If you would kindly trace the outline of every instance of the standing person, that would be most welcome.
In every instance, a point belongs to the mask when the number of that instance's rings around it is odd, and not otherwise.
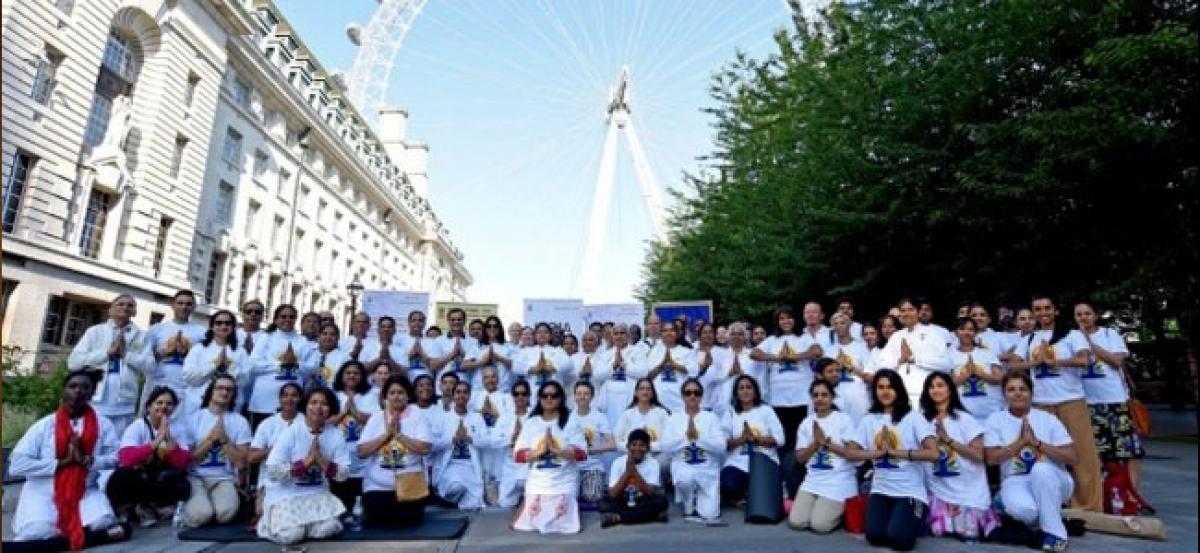
[[[872,377],[867,368],[870,361],[870,353],[864,341],[854,339],[851,333],[851,321],[848,316],[839,312],[831,317],[835,339],[831,349],[827,350],[828,356],[836,359],[840,369],[835,386],[839,400],[838,406],[856,421],[868,410],[870,402],[867,387]],[[820,359],[816,366],[817,371],[824,370]]]
[[[663,326],[661,318],[656,314],[653,313],[647,317],[646,324],[645,335],[640,342],[643,348],[648,349],[657,344],[661,338],[661,333]]]
[[[181,404],[176,410],[181,412],[178,416],[188,417],[199,409],[206,389],[218,375],[227,375],[233,377],[240,390],[251,380],[249,354],[235,338],[236,319],[233,313],[227,310],[219,310],[210,317],[208,330],[198,344],[191,348],[184,363],[182,378],[187,387],[181,400]],[[245,401],[239,395],[233,411],[240,412]]]
[[[334,323],[322,325],[319,332],[316,346],[308,349],[302,360],[302,371],[309,376],[306,383],[305,388],[310,389],[317,387],[331,387],[339,368],[352,359],[339,345],[340,330]]]
[[[131,534],[130,526],[118,524],[108,499],[96,484],[100,471],[115,467],[118,442],[113,425],[88,404],[99,376],[93,372],[76,369],[68,373],[64,382],[59,409],[35,422],[22,436],[13,449],[9,469],[11,475],[25,478],[12,523],[15,542],[5,542],[3,550],[48,551],[79,550],[86,546],[94,546],[127,540]]]
[[[578,494],[581,510],[594,510],[604,495],[605,469],[604,463],[616,449],[606,415],[592,408],[592,401],[596,390],[590,382],[581,380],[574,385],[575,409],[571,411],[572,424],[579,428],[583,435],[587,451],[587,458],[578,464],[580,486]]]
[[[248,362],[252,355],[256,344],[262,343],[264,331],[262,324],[265,313],[265,304],[257,299],[251,299],[241,305],[242,325],[237,328],[235,339],[239,345],[239,349],[243,349]],[[238,399],[240,403],[237,407],[238,412],[247,413],[245,406],[249,404],[255,384],[255,378],[250,374],[251,368],[247,363],[247,374],[244,381],[239,381]]]
[[[796,429],[807,414],[808,398],[807,390],[814,378],[814,372],[809,364],[823,356],[823,348],[810,333],[802,337],[795,334],[796,322],[790,306],[783,306],[775,311],[776,335],[769,338],[752,352],[751,359],[768,363],[767,385],[769,402],[782,426],[782,437],[776,445],[780,450],[773,458],[777,460],[783,455],[782,471],[789,495],[799,486],[800,476],[796,469],[793,454]],[[820,307],[816,306],[815,312],[809,305],[806,309],[819,325]]]
[[[643,332],[641,326],[637,324],[628,324],[629,344],[632,346],[640,346],[643,338]]]
[[[240,414],[230,411],[236,400],[237,383],[231,376],[218,375],[210,384],[202,399],[201,408],[190,416],[188,422],[189,434],[197,443],[191,450],[193,464],[189,481],[192,494],[185,504],[183,518],[185,526],[195,528],[211,523],[224,524],[235,518],[239,508],[239,497],[236,487],[238,469],[245,467],[249,444],[252,438],[249,424]]]
[[[986,307],[981,302],[971,302],[968,311],[969,316],[976,325],[976,340],[980,346],[988,350],[998,358],[1012,349],[1009,337],[1003,333],[991,329],[992,318]],[[951,344],[959,344],[957,340]]]
[[[854,319],[856,312],[851,298],[847,296],[839,297],[836,303],[836,309],[835,314],[841,314],[846,316],[850,321],[850,332],[854,339],[859,340],[863,340],[863,324],[855,321]],[[832,315],[831,317],[831,325],[832,323]]]
[[[955,395],[960,396],[966,410],[981,424],[989,415],[1004,406],[1000,385],[1004,372],[999,360],[991,349],[977,345],[976,323],[970,318],[960,318],[955,325],[957,347],[948,350],[947,354],[951,366],[953,382],[961,391]]]
[[[368,339],[368,336],[371,324],[371,318],[366,312],[359,312],[353,316],[350,325],[350,331],[348,335],[340,338],[338,344],[338,348],[345,353],[350,359],[359,360],[359,356]]]
[[[747,374],[736,378],[732,410],[727,412],[722,419],[722,431],[727,436],[725,462],[720,475],[721,499],[728,503],[742,503],[747,497],[750,480],[750,454],[756,451],[765,455],[779,465],[778,447],[785,440],[781,423],[774,410],[767,406],[763,400],[757,382]]]
[[[550,381],[557,381],[561,383],[565,378],[569,377],[572,369],[570,359],[561,348],[551,344],[552,330],[549,324],[544,322],[538,322],[534,332],[535,345],[522,351],[514,364],[513,371],[517,377],[528,378],[535,387]]]
[[[600,367],[606,354],[600,349],[601,343],[600,334],[589,330],[582,336],[582,350],[575,353],[571,356],[571,364],[574,369],[571,381],[565,384],[566,389],[574,390],[576,383],[585,382],[591,384],[594,388],[603,385],[598,376]],[[573,393],[568,402],[568,408],[575,409]]]
[[[928,502],[922,462],[935,462],[939,457],[934,428],[920,414],[912,409],[904,379],[892,369],[880,369],[872,382],[872,406],[869,414],[860,421],[857,436],[849,444],[846,457],[854,461],[871,460],[874,468],[866,517],[866,536],[869,543],[902,551],[911,550],[922,531]]]
[[[858,494],[855,464],[847,459],[847,444],[856,439],[855,420],[837,409],[833,402],[837,395],[833,386],[828,381],[816,380],[810,387],[810,413],[799,427],[795,455],[797,462],[806,466],[806,476],[797,493],[788,519],[789,527],[798,530],[808,529],[821,534],[832,532],[842,520],[846,500]]]
[[[321,319],[320,314],[314,311],[310,311],[303,314],[300,320],[299,325],[300,333],[311,346],[315,346],[318,336],[321,323]]]
[[[514,453],[514,448],[523,426],[530,413],[531,388],[526,380],[517,380],[512,385],[510,394],[513,400],[513,411],[503,414],[497,426],[503,433],[506,456],[501,467],[497,504],[505,508],[517,507],[522,499],[528,474],[528,463],[517,463]]]
[[[715,326],[711,323],[703,323],[698,332],[698,338],[694,349],[696,362],[698,369],[697,378],[703,381],[707,381],[709,371],[716,372],[717,359],[728,355],[727,349],[717,346],[716,339],[717,331]],[[714,407],[714,397],[703,397],[704,409],[711,411]]]
[[[515,345],[520,344],[521,334],[524,327],[520,322],[514,321],[508,327],[508,342],[509,342]]]
[[[499,423],[505,416],[510,416],[514,409],[512,396],[499,387],[500,380],[496,366],[490,365],[480,369],[484,389],[474,390],[469,407],[471,411],[479,414],[484,426],[484,431],[490,435],[490,439],[478,445],[480,463],[482,466],[485,491],[484,496],[486,502],[494,505],[499,499],[499,483],[505,462],[505,450],[508,443],[504,438],[505,431]]]
[[[332,390],[335,392],[340,411],[331,416],[330,422],[345,442],[347,451],[356,451],[362,432],[370,417],[379,412],[381,408],[377,398],[373,398],[369,393],[370,387],[366,378],[364,365],[357,361],[350,360],[341,364],[332,382]],[[347,477],[343,480],[329,483],[332,493],[342,501],[348,515],[352,515],[355,503],[362,494],[363,460],[355,453],[350,453],[347,469]]]
[[[94,394],[91,399],[91,409],[111,422],[116,436],[120,436],[133,420],[139,393],[139,374],[145,375],[154,370],[154,358],[147,335],[132,322],[137,310],[137,304],[133,297],[127,294],[122,294],[114,298],[108,309],[109,320],[87,329],[68,357],[68,367],[70,371],[90,370],[98,372],[102,377],[94,385]]]
[[[405,377],[396,375],[389,378],[381,392],[382,411],[369,419],[357,447],[357,455],[366,460],[363,485],[363,525],[371,527],[401,527],[418,526],[424,521],[424,506],[428,492],[427,471],[423,457],[431,451],[432,438],[428,420],[408,400],[414,396],[413,386]]]
[[[605,496],[600,505],[600,511],[603,515],[602,527],[607,528],[617,524],[636,524],[654,521],[667,523],[669,500],[661,491],[660,468],[656,460],[648,454],[650,438],[645,431],[638,429],[630,434],[626,447],[626,454],[614,460],[609,472],[608,486]]]
[[[389,316],[381,316],[377,323],[377,336],[366,340],[358,356],[368,370],[373,372],[378,366],[386,366],[391,374],[404,374],[411,378],[416,378],[417,374],[406,374],[404,361],[408,354],[409,342],[416,343],[416,339],[410,338],[406,340],[396,337],[396,320]]]
[[[986,421],[985,450],[987,462],[1001,465],[1001,486],[998,499],[1005,513],[1017,520],[1029,524],[1036,524],[1044,534],[1043,551],[1064,551],[1068,544],[1068,533],[1062,518],[1062,504],[1071,496],[1073,483],[1065,466],[1077,463],[1079,457],[1067,428],[1054,416],[1040,410],[1032,409],[1033,381],[1025,371],[1009,371],[1002,382],[1008,407],[992,414]]]
[[[950,367],[946,357],[947,340],[938,329],[919,321],[917,301],[903,297],[898,303],[900,313],[899,319],[903,327],[890,337],[879,359],[879,367],[895,370],[904,381],[904,389],[909,391],[908,405],[916,404],[919,400],[919,393],[928,374],[933,371],[947,372]],[[928,302],[920,304],[928,306]]]
[[[934,322],[934,310],[932,302],[924,298],[917,298],[916,303],[918,308],[917,317],[920,324],[925,325],[940,336],[944,344],[948,347],[954,343],[953,336],[946,328],[939,325]]]
[[[661,340],[647,351],[642,364],[637,369],[635,376],[647,378],[653,382],[657,397],[667,411],[678,411],[683,407],[679,388],[685,379],[698,376],[699,370],[696,363],[694,350],[679,344],[679,329],[674,325],[665,325],[662,330]]]
[[[439,347],[444,354],[443,371],[453,371],[460,380],[466,379],[473,384],[478,384],[478,378],[474,367],[464,364],[467,359],[475,357],[479,345],[478,340],[467,335],[465,330],[466,320],[466,312],[460,308],[452,308],[447,313],[448,331],[440,340]]]
[[[478,319],[472,319],[468,325],[468,330],[467,335],[478,342],[482,340],[484,335],[484,320],[476,318]]]
[[[575,496],[578,487],[576,463],[586,459],[586,445],[580,428],[569,424],[571,414],[565,405],[563,388],[557,381],[548,381],[538,388],[538,403],[524,424],[515,446],[514,459],[520,463],[527,463],[531,466],[526,480],[525,499],[514,521],[513,529],[523,531],[536,531],[540,533],[576,533],[580,530],[578,506]]]
[[[836,339],[836,334],[831,328],[824,325],[825,315],[819,302],[809,301],[804,306],[802,313],[803,320],[805,325],[800,334],[802,338],[802,345],[811,349],[811,344],[816,344],[821,350],[819,355],[809,358],[809,365],[810,369],[815,365],[815,361],[821,357],[829,356],[835,345]]]
[[[877,325],[872,323],[868,323],[863,326],[863,341],[869,353],[867,361],[864,370],[871,374],[876,368],[878,359],[882,352],[882,346],[884,341]]]
[[[724,325],[716,327],[715,341],[717,346],[723,348],[728,347],[728,327]]]
[[[425,329],[427,318],[425,313],[418,310],[410,312],[407,319],[408,327],[408,335],[403,342],[408,349],[404,356],[398,360],[405,369],[404,375],[415,383],[417,378],[423,374],[431,376],[438,373],[443,367],[445,363],[443,357],[447,353],[442,351],[441,342],[433,337],[426,336]]]
[[[617,323],[612,330],[613,346],[606,356],[601,359],[593,379],[598,382],[597,391],[596,406],[604,411],[610,427],[615,429],[626,407],[633,399],[633,378],[630,369],[637,348],[631,345],[628,326],[623,323]]]
[[[561,338],[560,343],[562,348],[568,357],[572,357],[579,352],[579,339],[573,334],[567,333]]]
[[[116,511],[122,513],[127,520],[135,512],[142,528],[152,526],[160,520],[171,520],[175,513],[176,504],[189,498],[190,490],[186,472],[192,458],[187,449],[192,444],[184,417],[173,417],[178,400],[174,390],[166,386],[158,386],[148,393],[142,417],[130,425],[122,437],[117,456],[117,467],[106,484],[106,492]]]
[[[278,408],[277,401],[279,389],[286,382],[303,383],[305,376],[301,362],[309,347],[306,337],[294,330],[298,311],[289,304],[282,304],[274,309],[272,322],[261,337],[251,357],[251,367],[254,386],[248,409],[251,414],[251,425],[256,428],[259,423],[274,414]]]
[[[1057,322],[1058,310],[1051,298],[1041,294],[1033,296],[1032,311],[1037,322],[1038,329],[1026,339],[1027,361],[1010,363],[1011,368],[1028,369],[1036,385],[1037,392],[1032,399],[1036,407],[1056,416],[1069,431],[1079,462],[1069,465],[1075,487],[1071,502],[1071,507],[1096,512],[1103,512],[1103,502],[1100,459],[1083,386],[1082,373],[1089,363],[1091,354],[1086,341],[1080,333],[1071,333],[1067,325]]]
[[[246,464],[250,466],[261,465],[266,459],[282,431],[298,420],[299,406],[304,393],[301,386],[294,382],[289,382],[281,386],[279,396],[279,412],[262,422],[254,433],[247,455]],[[256,529],[258,520],[262,514],[263,503],[272,488],[278,487],[278,483],[266,477],[266,471],[259,468],[255,485],[255,516],[250,526]]]
[[[441,435],[447,437],[435,444],[433,449],[435,466],[434,483],[438,496],[457,505],[460,510],[473,511],[482,508],[484,503],[484,476],[479,447],[492,446],[493,433],[489,431],[480,415],[469,410],[471,391],[470,382],[460,381],[454,385],[452,392],[452,408],[442,419]]]
[[[349,475],[349,454],[345,440],[330,419],[339,413],[338,399],[329,388],[315,388],[308,391],[300,402],[304,407],[303,419],[283,430],[267,458],[265,466],[268,477],[279,485],[264,500],[263,514],[257,525],[257,536],[282,545],[292,545],[307,539],[321,539],[340,533],[344,527],[338,518],[345,509],[342,502],[330,491],[330,481],[344,481]]]
[[[926,421],[933,425],[936,432],[938,459],[925,467],[925,478],[930,496],[928,523],[934,536],[955,535],[970,543],[977,542],[999,526],[999,517],[992,508],[992,500],[988,484],[984,455],[984,427],[963,406],[951,377],[943,373],[931,373],[927,378],[921,397],[921,411]],[[975,324],[965,317],[961,319]]]
[[[1126,468],[1135,491],[1139,486],[1141,459],[1146,455],[1141,438],[1135,430],[1129,406],[1133,383],[1126,371],[1125,364],[1129,352],[1123,337],[1113,329],[1098,327],[1096,309],[1089,302],[1077,302],[1074,307],[1074,318],[1078,328],[1075,332],[1086,343],[1089,354],[1089,363],[1081,375],[1095,438],[1095,445],[1108,473]]]
[[[754,325],[751,331],[750,342],[753,348],[759,348],[769,337],[766,327],[762,325]]]
[[[494,368],[499,379],[498,386],[502,389],[506,389],[510,385],[515,345],[506,341],[504,335],[504,328],[500,318],[493,315],[486,318],[483,323],[482,334],[474,354],[464,362],[464,367],[473,373],[471,385],[473,390],[482,390],[485,386],[483,380],[483,369],[490,367]]]
[[[701,409],[704,388],[698,379],[690,378],[682,386],[684,406],[682,410],[671,415],[666,425],[662,448],[671,458],[670,472],[677,500],[681,505],[685,521],[713,526],[721,525],[719,488],[720,478],[720,461],[724,454],[727,437],[716,414]],[[634,435],[631,431],[630,442]]]
[[[149,327],[147,331],[147,338],[152,349],[156,364],[155,369],[146,375],[146,381],[142,391],[142,404],[146,403],[149,392],[160,385],[168,386],[181,398],[186,388],[182,375],[185,361],[191,348],[202,340],[207,330],[201,325],[190,321],[195,305],[195,295],[189,290],[180,290],[175,293],[172,302],[173,319],[162,321]]]
[[[735,322],[728,327],[729,344],[726,354],[717,357],[714,365],[702,380],[708,390],[708,394],[714,396],[711,404],[713,413],[720,417],[731,409],[735,380],[743,374],[748,374],[763,388],[766,383],[766,364],[753,360],[752,355],[753,349],[748,340],[749,326],[743,322]]]

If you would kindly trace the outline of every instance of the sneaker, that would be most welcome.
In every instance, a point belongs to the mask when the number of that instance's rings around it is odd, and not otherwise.
[[[694,513],[684,516],[683,519],[684,521],[690,523],[701,524],[705,522],[703,518]]]
[[[728,523],[724,522],[720,517],[704,520],[702,521],[708,527],[724,527],[728,526]]]
[[[620,516],[614,513],[608,513],[603,516],[601,523],[601,528],[607,528],[611,527],[620,523]]]
[[[1068,540],[1064,538],[1060,538],[1051,534],[1046,533],[1044,537],[1042,547],[1042,552],[1053,553],[1058,553],[1066,550],[1068,546]]]
[[[136,508],[136,512],[140,528],[148,528],[157,524],[158,520],[156,510],[146,505],[141,505]]]

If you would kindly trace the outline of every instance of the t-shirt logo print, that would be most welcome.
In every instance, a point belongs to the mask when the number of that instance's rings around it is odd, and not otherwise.
[[[553,469],[561,467],[561,463],[557,463],[557,457],[549,451],[548,451],[540,456],[534,467],[540,469]],[[549,445],[552,445],[555,450],[561,447],[559,440],[551,436]],[[546,440],[543,437],[539,442],[539,444]]]
[[[809,468],[813,470],[832,470],[833,466],[830,464],[831,460],[831,454],[825,446],[821,446],[814,454],[811,462]]]
[[[790,343],[784,340],[784,344],[778,355],[782,360],[779,366],[778,372],[798,371],[798,369],[795,362],[791,359],[796,355],[796,351],[792,349]]]
[[[953,450],[949,443],[938,443],[938,458],[934,465],[933,475],[940,477],[952,477],[960,475],[960,470],[957,452]]]
[[[200,466],[203,467],[224,467],[227,463],[228,459],[223,449],[224,443],[219,440],[214,440],[205,460]]]
[[[898,449],[900,441],[899,437],[894,429],[888,426],[883,426],[876,434],[873,441],[876,450],[891,450]],[[876,460],[874,464],[876,468],[894,469],[899,468],[899,464],[893,463],[890,455],[885,454],[884,456]]]
[[[290,342],[289,342],[285,351],[280,354],[278,358],[279,366],[275,379],[283,381],[292,381],[297,379],[297,374],[299,370],[299,361]]]
[[[1029,474],[1036,463],[1041,459],[1041,455],[1034,447],[1026,445],[1019,449],[1015,455],[1013,461],[1013,470],[1014,474],[1019,475]]]
[[[164,348],[164,363],[182,365],[191,346],[190,341],[180,331],[175,335],[168,339]]]
[[[392,439],[384,448],[381,452],[381,458],[380,467],[386,469],[404,469],[406,466],[407,447],[398,439]]]

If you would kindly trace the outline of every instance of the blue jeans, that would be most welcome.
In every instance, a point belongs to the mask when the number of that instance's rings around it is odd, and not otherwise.
[[[903,497],[893,497],[872,492],[868,498],[865,533],[869,543],[876,546],[885,546],[900,551],[909,551],[913,549],[917,538],[923,528],[924,504],[911,498]]]

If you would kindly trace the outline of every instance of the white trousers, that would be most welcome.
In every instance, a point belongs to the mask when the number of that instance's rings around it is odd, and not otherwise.
[[[1037,524],[1042,531],[1064,539],[1067,538],[1067,532],[1062,520],[1062,505],[1072,495],[1073,483],[1067,472],[1043,461],[1035,464],[1028,475],[1019,477],[1009,477],[1003,481],[1000,492],[1001,502],[1006,513],[1015,519],[1028,524]]]

